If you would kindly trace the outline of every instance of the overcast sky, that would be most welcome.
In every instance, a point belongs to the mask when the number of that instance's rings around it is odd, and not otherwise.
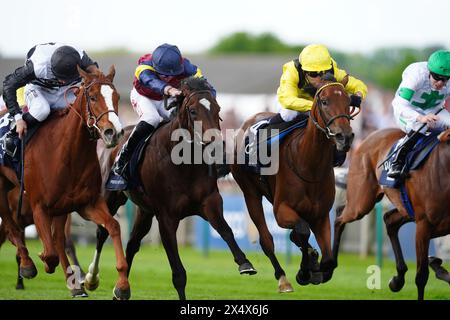
[[[272,32],[289,44],[323,43],[333,48],[350,52],[369,52],[376,48],[387,46],[408,46],[419,47],[438,44],[450,49],[450,29],[447,24],[450,7],[450,0],[366,0],[272,0],[229,0],[225,1],[203,0],[128,0],[124,1],[110,0],[37,0],[2,0],[1,15],[2,34],[0,38],[0,53],[5,56],[24,56],[29,48],[36,44],[54,41],[75,45],[87,50],[100,50],[110,47],[123,47],[135,51],[152,51],[158,44],[166,42],[178,45],[183,52],[198,53],[211,47],[219,38],[236,31],[247,31],[253,33]]]

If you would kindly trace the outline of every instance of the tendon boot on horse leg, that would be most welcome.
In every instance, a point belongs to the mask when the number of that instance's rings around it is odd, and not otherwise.
[[[423,135],[414,131],[410,131],[406,140],[401,146],[399,150],[398,150],[392,163],[392,165],[387,175],[391,178],[398,178],[404,176],[403,170],[406,161],[406,157],[408,153],[412,150],[415,144],[419,139]]]
[[[116,161],[113,166],[112,171],[117,177],[115,177],[114,182],[115,189],[109,189],[112,190],[126,190],[129,177],[129,173],[127,169],[129,162],[133,153],[140,141],[146,137],[156,129],[153,126],[144,121],[140,121],[136,126],[130,136],[127,142],[123,146],[120,152]]]

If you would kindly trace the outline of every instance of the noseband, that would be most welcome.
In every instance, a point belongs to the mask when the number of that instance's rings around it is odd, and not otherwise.
[[[333,122],[335,120],[339,118],[345,118],[349,120],[353,120],[354,118],[359,112],[354,113],[355,107],[351,110],[350,114],[339,114],[330,118],[330,119],[326,122],[322,111],[322,105],[320,97],[320,93],[326,88],[332,86],[339,86],[343,89],[345,88],[344,85],[338,82],[332,82],[324,85],[318,89],[316,93],[314,98],[314,102],[317,106],[319,111],[319,115],[321,119],[325,124],[325,127],[322,127],[316,119],[312,112],[310,112],[310,117],[316,127],[325,134],[328,139],[335,136],[336,134],[332,132],[329,127]]]

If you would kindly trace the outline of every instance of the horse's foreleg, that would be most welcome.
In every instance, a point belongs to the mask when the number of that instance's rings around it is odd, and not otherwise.
[[[222,198],[218,192],[215,192],[206,198],[202,205],[202,215],[208,220],[211,225],[220,235],[229,247],[233,255],[235,261],[238,265],[240,274],[248,274],[252,275],[258,273],[237,244],[232,231],[225,219],[223,215],[223,203]]]
[[[171,219],[167,217],[168,212],[162,212],[160,216],[159,223],[160,232],[161,240],[165,249],[172,271],[172,281],[174,286],[177,291],[180,300],[186,300],[185,290],[187,279],[186,275],[186,271],[180,259],[178,249],[176,235],[176,231],[178,227],[179,221]]]
[[[106,229],[100,225],[97,226],[96,237],[97,241],[96,246],[96,250],[94,254],[93,260],[89,266],[87,275],[86,273],[84,284],[86,289],[93,291],[99,286],[99,262],[103,246],[109,235]],[[121,192],[106,192],[105,196],[107,204],[109,209],[109,213],[113,216],[117,213],[118,208],[122,205],[127,201],[127,197]]]
[[[136,253],[139,251],[142,239],[147,235],[151,228],[152,224],[153,214],[144,211],[138,207],[136,217],[130,237],[130,238],[127,244],[126,251],[126,259],[128,266],[128,271],[127,275],[129,276],[131,269],[133,259]]]
[[[54,244],[53,239],[51,228],[52,224],[52,217],[50,217],[48,212],[44,210],[41,206],[37,205],[32,208],[33,215],[33,219],[35,223],[36,228],[44,248],[43,252],[38,255],[44,263],[46,273],[54,273],[55,269],[59,263],[59,258]]]
[[[116,268],[119,274],[119,278],[113,291],[114,297],[116,299],[122,299],[126,300],[130,298],[131,293],[127,275],[128,268],[123,249],[121,239],[119,223],[111,216],[105,201],[103,197],[99,197],[95,204],[86,207],[79,211],[80,215],[85,218],[92,221],[98,225],[102,225],[108,232],[112,239],[115,251],[116,259]],[[86,282],[88,277],[86,275]]]
[[[418,222],[417,221],[416,232],[416,249],[417,269],[415,281],[418,291],[418,300],[424,300],[424,290],[429,276],[428,259],[429,242],[431,237],[430,226],[427,221],[423,220]]]
[[[324,218],[315,223],[312,227],[314,234],[319,245],[321,250],[322,256],[320,264],[320,270],[322,274],[322,284],[330,280],[332,276],[334,268],[334,260],[332,259],[331,244],[331,231],[329,218],[327,214]]]
[[[8,198],[4,192],[0,192],[0,217],[2,220],[2,224],[1,226],[4,231],[5,238],[7,234],[9,240],[16,246],[17,250],[17,255],[19,258],[20,263],[19,272],[22,277],[29,279],[34,278],[37,274],[37,270],[34,263],[30,257],[24,241],[23,234],[23,229],[19,227],[12,217],[12,213],[9,207],[8,202]],[[0,189],[4,188],[2,180],[0,178]]]
[[[400,291],[403,287],[405,282],[405,274],[408,269],[403,256],[401,247],[398,235],[399,228],[404,224],[410,220],[403,215],[401,215],[397,209],[392,209],[384,214],[384,220],[389,238],[390,240],[395,257],[396,263],[397,275],[392,278],[389,283],[389,287],[391,291],[396,292]]]
[[[258,231],[260,239],[259,239],[261,247],[266,256],[270,259],[275,271],[275,277],[278,281],[278,292],[283,293],[294,292],[293,288],[291,284],[288,280],[284,271],[275,255],[274,250],[275,250],[274,245],[273,238],[268,229],[264,215],[262,203],[262,196],[260,195],[248,194],[244,193],[245,202],[250,216]],[[243,190],[247,190],[249,189],[241,188]]]
[[[71,236],[71,222],[72,224],[71,214],[69,214],[68,216],[67,214],[67,219],[64,227],[65,241],[65,250],[66,254],[69,258],[73,265],[77,266],[78,269],[80,273],[81,281],[84,282],[85,274],[79,262],[76,254],[76,250]]]
[[[320,271],[320,267],[318,263],[318,254],[316,250],[310,246],[309,242],[309,238],[311,233],[309,224],[304,220],[296,215],[299,220],[294,227],[290,234],[290,239],[293,243],[299,247],[302,253],[302,258],[299,271],[296,276],[296,281],[301,285],[306,285],[310,283],[317,284],[321,283],[322,279],[322,274],[318,271]],[[288,207],[285,204],[284,207]]]
[[[87,293],[85,292],[84,287],[81,282],[79,266],[71,265],[70,264],[65,251],[65,228],[67,217],[67,215],[62,215],[53,218],[52,226],[54,242],[65,277],[66,285],[71,292],[72,297],[87,297]]]

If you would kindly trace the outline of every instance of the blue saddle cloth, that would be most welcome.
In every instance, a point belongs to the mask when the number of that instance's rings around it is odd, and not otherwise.
[[[265,148],[264,152],[265,156],[270,157],[271,153],[271,147],[276,143],[280,144],[286,137],[296,129],[306,127],[308,120],[308,115],[305,115],[300,118],[294,120],[290,122],[286,122],[273,125],[269,125],[269,119],[264,119],[259,121],[250,127],[249,134],[245,137],[244,146],[245,154],[244,161],[245,159],[244,167],[248,170],[255,173],[260,174],[262,168],[270,165],[270,163],[263,163],[260,158],[261,155],[260,148]],[[277,130],[274,134],[272,130]]]
[[[420,168],[425,162],[431,152],[439,143],[437,136],[443,131],[433,131],[428,135],[420,138],[416,143],[412,150],[408,154],[406,158],[405,168],[404,171],[407,172]],[[381,175],[379,180],[379,184],[390,188],[396,188],[400,189],[402,201],[410,216],[414,218],[414,211],[410,202],[408,194],[407,194],[403,178],[391,178],[387,176],[387,173],[391,167],[394,157],[393,155],[389,160],[384,163]],[[395,142],[391,148],[388,154],[392,154],[393,152],[403,140],[403,138]]]
[[[5,142],[6,134],[9,133],[12,127],[15,126],[15,120],[7,114],[0,118],[0,165],[8,167],[12,169],[16,172],[17,177],[20,179],[20,159],[21,141],[17,134],[10,136],[12,140],[15,147],[15,151],[14,156],[12,156],[6,152],[6,144]]]

